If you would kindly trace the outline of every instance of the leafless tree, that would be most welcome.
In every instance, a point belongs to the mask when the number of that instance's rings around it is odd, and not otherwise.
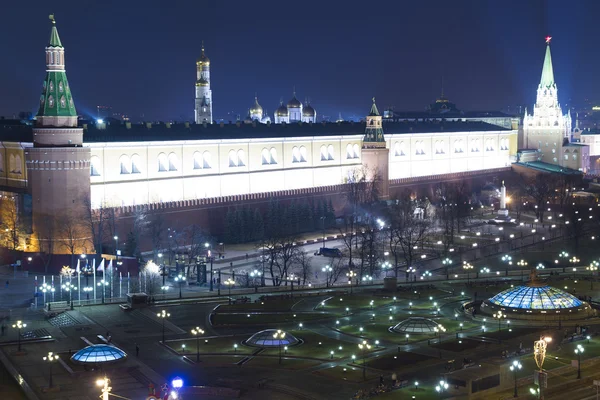
[[[553,177],[549,174],[538,174],[533,178],[529,179],[526,186],[526,193],[533,199],[536,206],[536,216],[538,220],[543,221],[543,218],[547,202],[555,193],[555,189],[556,183]]]
[[[149,221],[148,228],[146,231],[146,233],[149,237],[151,241],[153,254],[153,260],[157,261],[157,256],[163,247],[164,243],[166,227],[165,226],[163,214],[159,213],[154,213],[149,217]]]
[[[4,196],[0,198],[0,221],[2,229],[5,233],[4,237],[7,248],[15,250],[19,247],[19,243],[22,232],[22,229],[19,216],[19,212],[17,204],[17,198],[14,196]]]
[[[63,215],[57,218],[58,227],[57,228],[57,242],[61,249],[68,252],[71,256],[71,268],[74,264],[74,256],[78,250],[80,250],[83,245],[84,238],[83,238],[81,225],[79,220],[68,211],[66,211]]]
[[[309,255],[304,251],[299,251],[294,261],[296,267],[295,270],[297,274],[300,278],[302,285],[306,285],[308,279],[309,281],[312,272],[311,259]]]
[[[86,212],[83,218],[83,226],[90,235],[90,242],[96,254],[102,254],[102,248],[106,238],[107,220],[110,213],[109,208],[102,206],[92,210],[92,204],[89,196],[84,199],[86,206],[85,208]]]
[[[55,251],[56,245],[56,230],[55,232],[56,225],[54,216],[48,215],[43,217],[44,223],[37,227],[37,237],[39,245],[39,256],[43,261],[45,273],[48,273],[48,269]]]

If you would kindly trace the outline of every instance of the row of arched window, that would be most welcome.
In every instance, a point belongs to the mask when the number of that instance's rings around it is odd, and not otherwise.
[[[48,53],[48,64],[51,65],[59,65],[63,64],[61,62],[60,52],[58,51],[51,51],[49,52]]]
[[[407,154],[405,142],[395,142],[393,148],[393,155],[396,157],[404,156]],[[415,155],[425,155],[425,148],[424,141],[420,140],[414,141]],[[434,148],[435,154],[445,154],[445,147],[444,140],[436,140],[434,143]],[[454,142],[454,153],[464,153],[464,139],[456,139]],[[472,139],[470,150],[472,152],[480,152],[480,139]],[[485,139],[485,151],[494,151],[494,139]],[[500,138],[500,150],[509,150],[509,145],[508,138]]]
[[[22,165],[21,167],[22,161],[21,156],[18,154],[11,154],[9,157],[9,172],[13,174],[22,174]]]

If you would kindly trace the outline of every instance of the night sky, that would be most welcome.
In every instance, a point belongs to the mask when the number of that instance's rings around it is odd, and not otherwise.
[[[67,73],[79,114],[94,116],[97,104],[113,106],[113,110],[129,114],[133,120],[192,120],[194,103],[195,64],[203,39],[211,65],[214,118],[230,120],[240,113],[244,118],[256,92],[262,105],[272,115],[281,98],[287,103],[295,85],[298,99],[309,98],[319,114],[336,118],[341,111],[343,117],[362,116],[369,110],[371,97],[375,96],[380,110],[392,105],[397,110],[422,110],[439,95],[443,76],[446,96],[462,110],[498,110],[519,104],[532,106],[541,72],[546,35],[551,35],[554,66],[560,102],[581,105],[587,100],[600,102],[600,48],[597,37],[597,17],[600,13],[599,0],[556,1],[461,1],[415,1],[261,0],[247,1],[231,0],[173,1],[145,0],[64,0],[53,2],[36,0],[4,2],[0,38],[3,55],[0,65],[0,115],[10,116],[21,111],[36,111],[45,70],[44,49],[50,35],[49,13],[54,13],[66,53]]]

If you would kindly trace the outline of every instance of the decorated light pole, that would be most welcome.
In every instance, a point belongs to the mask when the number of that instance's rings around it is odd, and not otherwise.
[[[326,266],[322,268],[322,272],[326,273],[325,274],[326,280],[326,287],[329,288],[330,282],[330,275],[332,271],[332,268],[328,265],[326,265]]]
[[[157,313],[157,317],[162,319],[162,342],[164,345],[165,341],[165,322],[166,318],[170,317],[170,313],[168,313],[164,310],[163,310],[159,313]]]
[[[228,287],[228,296],[229,304],[231,304],[231,289],[235,282],[233,279],[229,278],[223,283]]]
[[[282,351],[281,353],[282,348],[282,344],[283,340],[285,337],[286,333],[280,330],[277,330],[273,335],[274,339],[278,342],[279,352],[279,364],[283,363],[282,362]]]
[[[581,379],[581,355],[583,354],[584,350],[583,346],[579,344],[578,344],[574,351],[577,356],[578,360],[578,366],[577,375],[577,379]]]
[[[182,296],[182,287],[186,280],[186,278],[184,275],[180,274],[178,276],[174,278],[175,282],[178,283],[179,287],[179,297],[181,300]]]
[[[196,358],[196,362],[198,362],[200,361],[200,357],[199,344],[200,336],[204,334],[205,332],[204,330],[198,327],[195,328],[191,330],[191,332],[196,338],[197,350]]]
[[[47,356],[43,357],[44,361],[48,362],[49,366],[49,388],[53,388],[53,383],[52,366],[53,362],[59,359],[59,358],[58,354],[54,354],[53,352],[49,352]]]
[[[593,284],[595,272],[597,271],[600,264],[599,262],[594,260],[590,264],[586,269],[590,271],[591,274],[590,279],[590,289],[593,290]]]
[[[12,327],[17,329],[18,331],[18,351],[21,351],[21,330],[27,326],[27,325],[20,320],[19,320],[14,324],[13,323]]]
[[[363,376],[363,380],[366,380],[366,352],[371,349],[371,345],[365,340],[363,340],[363,342],[359,344],[358,343],[359,350],[363,351],[362,352]]]
[[[517,377],[517,371],[521,369],[522,367],[521,363],[517,360],[514,360],[510,366],[510,370],[513,372],[514,384],[514,393],[513,397],[518,397]]]
[[[501,331],[501,322],[504,317],[504,320],[507,316],[506,314],[499,310],[499,311],[493,314],[493,317],[497,319],[498,321],[498,331]]]
[[[348,278],[348,283],[350,287],[350,293],[351,295],[353,290],[352,288],[352,284],[353,280],[357,275],[357,273],[352,270],[350,270],[346,275]]]
[[[468,276],[467,278],[467,282],[469,285],[470,281],[470,272],[474,267],[473,265],[466,261],[463,261],[463,266],[462,266],[465,271],[467,271]]]

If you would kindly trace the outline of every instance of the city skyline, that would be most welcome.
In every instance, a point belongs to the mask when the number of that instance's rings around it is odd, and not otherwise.
[[[340,112],[344,116],[363,115],[371,97],[376,96],[381,108],[393,106],[398,110],[422,110],[440,95],[443,85],[446,96],[462,110],[498,110],[510,105],[532,106],[534,100],[531,94],[539,81],[546,35],[551,35],[559,98],[563,104],[573,101],[580,104],[586,99],[594,100],[598,87],[592,67],[596,58],[585,21],[594,5],[565,8],[557,2],[506,3],[502,6],[472,2],[450,6],[439,3],[429,9],[413,4],[375,4],[365,15],[358,12],[365,5],[323,5],[320,13],[300,12],[296,15],[276,18],[269,4],[256,8],[232,1],[244,16],[229,12],[218,4],[206,5],[201,15],[178,5],[137,8],[131,4],[115,13],[111,4],[101,8],[91,5],[86,11],[70,7],[68,1],[54,10],[66,49],[66,60],[80,114],[94,116],[98,105],[109,106],[136,119],[157,120],[193,120],[195,64],[203,39],[211,62],[215,119],[233,120],[237,114],[244,118],[257,93],[260,103],[271,115],[282,99],[285,103],[292,97],[295,86],[299,100],[310,99],[320,118],[325,114],[335,120]],[[0,114],[8,116],[23,111],[35,113],[39,89],[42,41],[45,13],[36,13],[33,18],[24,19],[17,4],[7,11],[12,16],[0,30],[5,38],[11,32],[23,32],[8,46],[20,69],[7,73],[14,65],[2,63],[0,74],[6,96],[0,100]],[[395,11],[415,16],[394,26]],[[203,22],[197,26],[188,23],[194,14]],[[557,22],[564,18],[578,22],[565,26]],[[289,33],[282,28],[298,25],[296,32]],[[103,54],[111,61],[101,65]],[[137,12],[145,18],[135,18]]]

